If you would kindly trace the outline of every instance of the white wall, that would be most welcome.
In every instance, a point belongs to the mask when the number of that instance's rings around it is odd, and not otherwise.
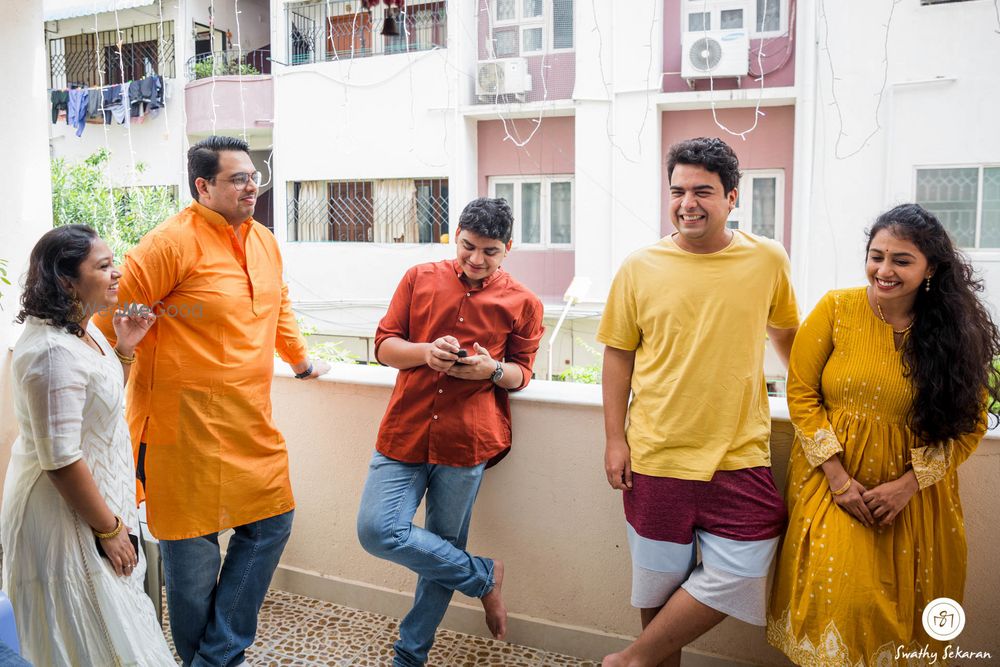
[[[996,108],[1000,108],[1000,44],[998,19],[992,2],[974,1],[922,7],[917,1],[895,4],[887,42],[885,26],[892,2],[825,3],[825,17],[816,15],[817,53],[800,63],[797,79],[800,90],[806,90],[811,76],[817,81],[816,98],[799,99],[815,122],[815,138],[801,137],[812,145],[812,182],[797,178],[795,187],[804,189],[805,215],[795,216],[796,234],[806,224],[808,243],[797,244],[792,253],[802,307],[809,309],[827,289],[863,283],[864,230],[884,209],[915,198],[915,167],[927,165],[945,166],[1000,162],[1000,133],[995,131]],[[1000,253],[973,253],[976,266],[986,275],[988,300],[1000,303]],[[880,108],[876,108],[884,76],[886,83]],[[875,134],[863,149],[863,139],[875,130]],[[887,73],[881,62],[887,48]],[[838,80],[831,80],[831,66]]]
[[[41,4],[34,0],[12,0],[4,5],[4,17],[0,24],[0,62],[11,64],[4,72],[4,81],[9,91],[18,91],[7,107],[0,130],[0,143],[5,147],[5,159],[0,162],[0,198],[4,203],[4,215],[0,222],[0,257],[7,260],[8,278],[13,285],[1,284],[0,317],[0,443],[4,448],[0,456],[0,469],[5,469],[8,456],[7,446],[13,439],[16,430],[12,408],[8,348],[13,345],[19,330],[11,321],[18,311],[20,279],[27,267],[30,251],[40,235],[51,228],[51,192],[45,123],[49,105],[45,86],[46,52],[39,28],[43,22]]]
[[[162,20],[174,22],[175,78],[167,80],[168,103],[156,118],[147,117],[142,124],[131,123],[128,127],[113,122],[109,125],[88,124],[81,137],[75,137],[75,130],[62,121],[51,125],[51,116],[47,115],[52,157],[61,157],[72,163],[80,161],[102,148],[110,150],[112,158],[107,172],[113,184],[124,186],[145,185],[178,185],[183,197],[183,155],[184,147],[183,114],[183,77],[190,31],[183,29],[184,5],[178,7],[178,0],[165,0],[162,4]],[[46,74],[48,70],[48,39],[160,22],[160,10],[158,4],[145,7],[57,21],[58,32],[45,34]],[[49,85],[47,80],[36,84],[44,88]],[[138,163],[145,167],[141,170],[134,168]]]
[[[415,264],[454,256],[454,245],[306,242],[286,243],[287,183],[294,181],[405,178],[449,178],[451,229],[464,203],[476,195],[475,126],[457,112],[469,96],[469,64],[458,60],[456,54],[474,54],[474,23],[468,15],[449,16],[449,33],[456,48],[289,66],[274,64],[275,106],[274,146],[275,200],[275,233],[282,245],[286,275],[294,300],[316,303],[335,302],[327,311],[315,312],[319,318],[372,323],[378,320],[364,303],[386,304],[406,268]],[[272,50],[277,61],[287,59],[284,5],[275,1],[272,5]],[[348,306],[362,304],[357,314],[344,309]],[[450,4],[448,12],[458,11],[458,3]]]

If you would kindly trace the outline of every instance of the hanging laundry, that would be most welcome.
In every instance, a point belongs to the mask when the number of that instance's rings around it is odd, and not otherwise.
[[[121,85],[115,85],[107,86],[102,89],[102,108],[104,112],[104,125],[111,124],[112,116],[111,109],[116,103],[120,103],[121,97]]]
[[[103,94],[103,106],[105,114],[105,124],[111,124],[112,118],[120,124],[128,126],[130,108],[128,94],[129,84],[115,84],[104,89]]]
[[[130,118],[137,118],[141,116],[143,112],[143,105],[144,101],[141,89],[141,80],[134,80],[129,83],[128,88],[128,95],[130,106]]]
[[[87,115],[87,119],[92,119],[100,116],[103,117],[102,100],[102,88],[93,88],[88,90]]]
[[[89,91],[85,88],[76,88],[68,91],[68,99],[67,120],[68,124],[76,129],[76,136],[81,137],[86,124],[87,111],[89,96]]]
[[[62,90],[51,90],[51,105],[52,123],[56,124],[58,119],[59,111],[68,111],[68,99],[69,101],[68,91]]]

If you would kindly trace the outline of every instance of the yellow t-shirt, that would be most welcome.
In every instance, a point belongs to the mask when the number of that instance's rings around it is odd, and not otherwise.
[[[782,246],[776,242],[735,230],[730,245],[713,254],[693,254],[679,248],[669,236],[629,256],[615,276],[596,339],[607,346],[636,351],[627,432],[633,471],[654,476],[709,481],[717,470],[733,470],[770,465],[770,419],[763,370],[766,327],[791,328],[798,326],[798,313],[790,279],[790,263]]]

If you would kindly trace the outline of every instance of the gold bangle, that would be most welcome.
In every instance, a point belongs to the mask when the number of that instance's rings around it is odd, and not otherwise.
[[[853,479],[849,477],[847,481],[841,488],[836,490],[832,490],[832,494],[835,496],[841,495],[847,492],[850,488],[853,482]]]
[[[110,539],[115,537],[120,534],[124,526],[124,525],[120,517],[115,515],[116,525],[112,531],[105,533],[100,532],[92,528],[92,530],[95,536],[100,539]]]
[[[113,348],[114,351],[118,359],[122,364],[126,365],[130,365],[134,364],[137,358],[135,353],[133,352],[131,356],[126,356],[119,352],[118,348]]]

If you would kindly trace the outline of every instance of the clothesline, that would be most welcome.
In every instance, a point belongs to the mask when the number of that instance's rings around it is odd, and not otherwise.
[[[156,75],[120,84],[90,87],[75,84],[63,89],[50,89],[52,123],[56,124],[61,114],[65,112],[66,123],[76,129],[76,136],[81,137],[87,122],[111,124],[113,118],[118,123],[127,126],[132,122],[143,123],[147,115],[155,118],[168,99],[166,82],[162,76]]]

